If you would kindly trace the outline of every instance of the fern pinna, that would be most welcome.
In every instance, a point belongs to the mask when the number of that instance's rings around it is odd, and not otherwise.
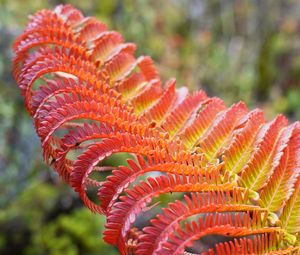
[[[81,12],[69,5],[61,5],[52,10],[42,10],[31,16],[27,28],[14,44],[13,72],[25,101],[26,107],[33,118],[36,130],[41,140],[44,158],[79,194],[86,206],[94,212],[106,215],[107,219],[104,240],[117,247],[122,254],[300,254],[300,122],[289,124],[286,118],[281,115],[271,121],[266,121],[260,109],[249,111],[242,101],[227,108],[221,99],[207,96],[204,91],[189,93],[185,87],[175,88],[176,79],[171,79],[163,85],[151,58],[146,56],[134,57],[135,44],[125,42],[118,32],[108,30],[106,25],[92,17],[84,17]],[[118,153],[127,153],[129,158],[124,166],[113,167],[106,165],[107,159]]]

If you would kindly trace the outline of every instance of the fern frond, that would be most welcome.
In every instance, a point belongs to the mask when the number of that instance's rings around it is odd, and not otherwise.
[[[211,249],[207,252],[201,253],[204,255],[208,254],[211,255],[219,255],[242,254],[248,255],[252,254],[277,255],[298,254],[300,248],[291,247],[291,246],[281,249],[280,248],[280,240],[275,234],[271,233],[269,234],[265,234],[257,236],[254,236],[254,238],[246,238],[246,237],[238,239],[234,239],[233,241],[225,242],[216,244],[215,250]]]
[[[176,79],[170,79],[164,85],[151,58],[147,56],[135,57],[136,44],[125,42],[123,37],[117,31],[109,31],[106,25],[92,17],[84,17],[81,12],[70,5],[59,5],[53,10],[42,10],[31,16],[25,32],[17,38],[14,44],[13,74],[25,99],[25,104],[34,121],[35,128],[41,140],[44,158],[79,195],[91,211],[107,215],[105,235],[104,239],[109,243],[117,246],[121,254],[188,254],[192,252],[207,254],[299,254],[299,244],[300,220],[300,122],[288,125],[287,119],[280,114],[275,120],[266,122],[260,109],[249,111],[242,101],[227,108],[221,99],[208,97],[203,90],[190,95],[186,87],[176,89]],[[111,167],[103,165],[104,160],[117,153],[127,153],[131,155],[126,166]],[[168,195],[168,203],[156,203],[155,199]],[[96,200],[89,194],[90,188],[97,191]],[[101,176],[105,173],[105,180],[95,180],[92,175]],[[148,218],[141,225],[140,221],[146,214]],[[213,241],[205,243],[211,237]]]
[[[239,103],[234,105],[228,109],[222,112],[217,117],[216,121],[212,123],[211,129],[207,132],[206,136],[202,140],[198,140],[197,145],[204,153],[208,162],[210,162],[218,157],[223,150],[226,146],[230,138],[230,136],[236,124],[243,115],[247,113],[247,108],[243,103]]]
[[[233,174],[238,174],[242,169],[250,158],[252,152],[254,148],[253,147],[256,135],[264,121],[262,112],[258,110],[254,110],[249,113],[245,121],[235,132],[234,136],[231,141],[229,145],[224,152],[223,160],[225,163],[224,168],[229,171]]]
[[[263,210],[257,206],[248,204],[247,192],[243,192],[237,189],[233,189],[232,192],[228,191],[210,191],[204,194],[198,193],[191,193],[190,196],[185,195],[184,198],[185,204],[179,201],[169,204],[169,208],[163,209],[164,214],[159,214],[156,219],[151,220],[152,226],[146,227],[144,229],[145,234],[141,236],[137,250],[137,254],[156,254],[160,248],[163,241],[167,240],[170,234],[174,231],[174,227],[178,226],[180,222],[194,215],[208,213],[219,212],[217,213],[225,212],[254,211]]]
[[[258,235],[267,233],[280,234],[280,228],[275,228],[271,227],[267,228],[264,227],[264,220],[260,220],[262,216],[260,212],[255,212],[251,218],[249,211],[244,213],[235,213],[237,214],[227,213],[223,214],[217,213],[213,214],[207,213],[204,217],[200,217],[195,221],[193,220],[189,223],[185,223],[182,231],[181,226],[179,226],[173,229],[173,232],[169,235],[168,240],[161,243],[161,253],[166,254],[182,254],[187,247],[191,247],[195,241],[208,235],[215,235],[232,236],[241,237],[258,234]]]
[[[205,136],[214,119],[218,113],[219,113],[226,108],[222,100],[218,98],[212,98],[203,102],[203,106],[195,115],[190,118],[189,122],[179,135],[183,141],[185,145],[188,149],[192,149],[195,145],[197,141]]]
[[[274,164],[277,164],[272,160],[277,160],[278,155],[282,153],[282,148],[285,144],[284,137],[282,137],[282,131],[287,125],[287,120],[284,116],[280,115],[273,121],[264,125],[261,129],[256,139],[257,143],[254,145],[255,149],[254,153],[251,155],[251,159],[247,163],[242,171],[241,177],[245,186],[249,188],[254,190],[258,190],[268,179],[274,171]]]
[[[284,130],[283,136],[289,137],[288,143],[283,150],[282,155],[279,162],[275,169],[273,174],[268,182],[263,189],[260,196],[261,200],[261,205],[271,211],[274,212],[278,211],[285,203],[292,193],[294,184],[296,179],[300,172],[300,162],[299,158],[300,152],[299,139],[296,137],[299,136],[300,131],[300,127],[299,123],[295,123]]]
[[[300,175],[298,175],[297,181],[295,184],[294,190],[291,196],[288,200],[285,205],[282,213],[279,219],[281,219],[280,220],[282,224],[282,228],[285,229],[288,233],[292,233],[296,234],[299,233],[300,229],[300,215],[299,217],[300,211]]]

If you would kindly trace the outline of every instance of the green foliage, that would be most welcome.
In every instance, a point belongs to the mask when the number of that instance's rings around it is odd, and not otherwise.
[[[64,254],[68,255],[85,254],[102,254],[104,251],[108,255],[118,254],[112,247],[107,247],[102,240],[103,227],[105,219],[98,215],[91,214],[87,209],[83,208],[74,209],[70,211],[68,204],[74,203],[75,196],[63,185],[44,184],[46,183],[33,183],[15,200],[4,210],[0,211],[0,254],[15,254],[38,255],[42,254],[57,255]],[[60,198],[61,194],[65,194],[62,200]],[[24,249],[20,253],[20,247]]]
[[[117,254],[115,250],[111,247],[107,247],[103,242],[101,236],[102,230],[103,232],[104,219],[91,214],[90,212],[83,208],[75,211],[68,215],[61,215],[50,224],[42,226],[40,230],[33,235],[32,240],[32,245],[27,249],[26,254],[41,254],[45,253],[51,255],[55,255],[64,254],[68,255],[87,254],[95,255],[105,251],[108,255]]]

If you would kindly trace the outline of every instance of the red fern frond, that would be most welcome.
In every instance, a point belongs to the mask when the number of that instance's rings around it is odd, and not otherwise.
[[[260,109],[249,111],[242,101],[227,108],[221,99],[208,97],[203,90],[190,95],[185,87],[176,89],[176,79],[170,79],[164,86],[151,58],[147,56],[135,57],[136,44],[126,43],[118,32],[108,30],[106,25],[92,17],[84,17],[81,12],[70,5],[60,5],[53,10],[42,10],[31,16],[25,32],[14,42],[13,74],[25,99],[25,104],[34,121],[36,130],[41,140],[44,158],[79,194],[86,206],[94,212],[106,214],[107,220],[104,240],[117,246],[122,254],[298,254],[300,247],[300,126],[299,122],[289,125],[287,119],[280,114],[274,121],[266,122]],[[127,165],[112,167],[104,165],[105,160],[118,153],[128,153]],[[93,178],[94,173],[101,176],[104,172],[107,177],[101,181]],[[96,200],[88,193],[91,188],[97,192]],[[168,197],[167,203],[155,201],[162,196]]]

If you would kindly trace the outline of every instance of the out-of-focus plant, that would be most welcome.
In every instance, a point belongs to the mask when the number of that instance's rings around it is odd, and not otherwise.
[[[10,203],[8,209],[0,211],[0,254],[8,254],[12,255],[16,254],[37,255],[45,254],[52,255],[59,255],[64,254],[68,255],[85,254],[95,255],[104,253],[108,255],[119,254],[112,248],[108,248],[103,242],[101,237],[105,220],[104,218],[92,214],[84,208],[80,208],[81,203],[72,192],[62,185],[50,183],[48,184],[41,182],[32,182],[22,194],[16,199]],[[63,198],[60,194],[64,194]]]

